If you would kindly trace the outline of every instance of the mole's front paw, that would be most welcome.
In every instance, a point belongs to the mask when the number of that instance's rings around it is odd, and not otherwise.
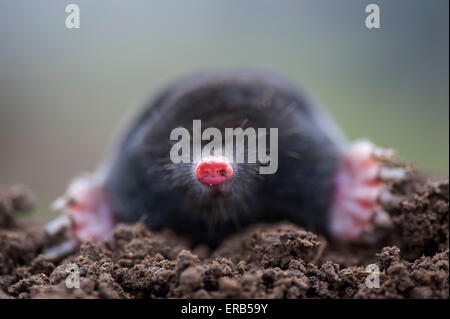
[[[88,240],[92,240],[96,242],[109,238],[115,223],[114,215],[108,198],[93,176],[87,176],[79,178],[72,182],[64,196],[58,199],[53,203],[52,209],[61,211],[61,215],[57,218],[46,225],[45,231],[49,236],[53,236],[65,229],[68,240],[47,250],[44,254],[51,259],[58,258],[73,251],[82,242]]]
[[[330,212],[329,229],[332,236],[343,241],[360,241],[363,234],[368,234],[376,226],[391,226],[389,215],[381,208],[384,201],[391,201],[396,198],[386,189],[387,182],[404,179],[406,175],[406,169],[394,165],[389,161],[395,154],[394,150],[380,148],[366,140],[359,140],[352,144],[342,159],[335,178],[334,191],[334,203]]]

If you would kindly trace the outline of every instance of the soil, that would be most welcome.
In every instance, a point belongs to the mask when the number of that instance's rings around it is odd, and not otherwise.
[[[404,196],[403,200],[385,206],[393,221],[393,226],[390,230],[376,229],[372,244],[343,246],[290,223],[255,225],[227,239],[219,248],[212,250],[202,245],[193,247],[187,239],[178,236],[169,230],[151,232],[141,223],[117,226],[111,240],[98,244],[84,242],[78,251],[62,260],[49,261],[41,254],[45,249],[55,244],[57,238],[48,238],[42,231],[42,224],[28,222],[16,217],[16,212],[33,209],[34,197],[24,186],[0,187],[0,298],[449,298],[449,189],[448,178],[437,180],[414,174],[408,180],[391,185],[392,193]],[[380,288],[368,288],[365,281],[372,273],[365,269],[368,264],[375,264],[379,268]],[[71,263],[78,265],[80,276],[80,289],[66,288]]]

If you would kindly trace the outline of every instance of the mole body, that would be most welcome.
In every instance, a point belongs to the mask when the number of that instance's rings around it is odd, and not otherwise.
[[[63,211],[61,217],[49,225],[48,231],[52,232],[64,225],[71,229],[74,237],[79,240],[107,238],[116,222],[134,222],[142,220],[153,230],[169,227],[195,241],[215,246],[231,234],[253,223],[286,220],[342,240],[357,240],[363,232],[370,230],[375,223],[387,223],[386,214],[379,208],[379,199],[384,191],[383,180],[402,178],[403,172],[383,168],[380,159],[390,155],[390,151],[377,148],[367,141],[349,143],[327,114],[290,80],[268,71],[241,68],[237,69],[207,71],[183,77],[168,86],[150,101],[127,128],[106,162],[97,173],[76,180],[69,188],[67,194],[54,205]],[[227,158],[223,154],[207,159],[203,157],[188,163],[174,163],[169,155],[175,142],[169,138],[173,128],[182,127],[191,132],[194,120],[201,120],[202,128],[216,127],[222,133],[228,128],[277,128],[278,160],[277,170],[272,174],[259,174],[260,163],[238,163],[235,158]],[[202,140],[203,147],[209,140]]]

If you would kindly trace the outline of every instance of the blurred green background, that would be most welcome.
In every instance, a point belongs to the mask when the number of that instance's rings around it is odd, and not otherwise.
[[[38,194],[40,211],[47,212],[50,201],[63,192],[70,179],[81,172],[93,170],[103,156],[121,119],[133,112],[149,95],[168,81],[187,72],[205,68],[241,65],[259,66],[280,71],[302,84],[328,109],[350,138],[367,137],[378,144],[395,148],[401,157],[417,163],[419,167],[429,172],[448,174],[449,166],[449,0],[343,1],[324,0],[294,1],[231,0],[151,1],[104,1],[0,0],[0,184],[20,183],[28,184]],[[73,31],[65,28],[65,6],[71,2],[79,4],[81,12],[81,28]],[[365,26],[365,6],[374,1],[381,8],[381,29],[368,30]]]

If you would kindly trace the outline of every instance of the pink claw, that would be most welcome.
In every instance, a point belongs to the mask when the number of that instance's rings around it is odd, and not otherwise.
[[[64,197],[59,198],[53,203],[52,208],[61,211],[61,216],[47,224],[45,231],[51,236],[66,228],[71,241],[75,239],[80,242],[88,240],[93,240],[97,242],[109,238],[115,223],[114,214],[108,198],[100,184],[95,182],[94,176],[87,176],[76,179],[69,187]]]
[[[386,190],[385,182],[391,180],[400,180],[404,178],[406,174],[406,170],[399,168],[389,168],[383,166],[383,161],[393,156],[393,150],[379,148],[370,142],[365,140],[361,140],[352,144],[347,154],[343,157],[336,175],[335,182],[334,204],[331,210],[329,229],[331,234],[336,238],[343,241],[354,241],[360,239],[363,233],[369,232],[376,226],[387,226],[391,225],[389,216],[382,208],[380,204],[381,200],[388,198],[392,199],[393,195]]]

